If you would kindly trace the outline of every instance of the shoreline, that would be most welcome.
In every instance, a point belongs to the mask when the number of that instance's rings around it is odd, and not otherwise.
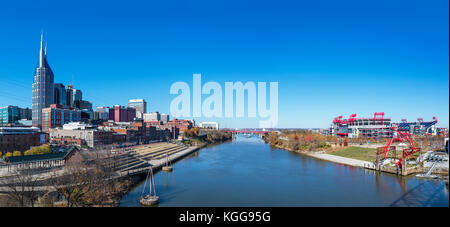
[[[339,156],[327,154],[326,155],[325,151],[311,152],[305,152],[294,150],[276,145],[271,145],[269,142],[269,145],[279,149],[285,150],[296,153],[304,155],[315,158],[320,160],[327,161],[334,163],[350,166],[357,167],[370,170],[375,171],[375,163],[373,162],[366,161],[355,159]],[[424,173],[425,171],[418,169],[412,169],[412,171],[407,175],[405,176],[412,176],[417,178],[419,178],[415,175],[419,173]],[[385,173],[397,175],[395,170],[383,169],[378,172],[383,172]]]
[[[208,146],[212,146],[220,144],[231,141],[229,140],[219,142],[215,143],[205,143],[197,146],[193,146],[175,154],[172,154],[169,158],[171,163],[174,164],[179,161],[192,154],[199,151],[199,150]],[[130,177],[132,178],[132,182],[127,189],[123,192],[121,197],[117,203],[119,208],[120,206],[120,202],[124,196],[125,196],[136,188],[143,179],[145,179],[145,174],[147,173],[140,173],[138,174]],[[164,160],[156,160],[153,162],[150,161],[152,165],[152,172],[153,170],[155,175],[156,174],[161,171],[163,166],[164,166],[165,162]],[[123,178],[127,177],[126,175],[120,177],[124,177]]]

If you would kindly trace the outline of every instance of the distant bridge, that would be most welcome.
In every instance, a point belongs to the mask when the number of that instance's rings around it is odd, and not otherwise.
[[[233,133],[250,134],[265,134],[272,133],[272,131],[268,131],[256,130],[249,130],[243,129],[241,130],[225,130],[225,131]]]

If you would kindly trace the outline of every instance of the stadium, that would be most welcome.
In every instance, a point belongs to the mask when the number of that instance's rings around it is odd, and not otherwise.
[[[341,116],[335,117],[332,122],[331,126],[328,133],[337,137],[346,137],[351,138],[364,137],[377,139],[382,138],[392,138],[397,133],[392,128],[397,126],[400,130],[408,132],[412,135],[422,136],[429,135],[448,135],[448,130],[437,127],[438,120],[434,116],[432,121],[424,121],[423,118],[418,118],[417,121],[409,122],[405,119],[403,119],[398,123],[392,122],[391,118],[385,117],[385,112],[375,112],[373,117],[367,118],[357,118],[355,114],[350,115],[349,118],[345,119]]]

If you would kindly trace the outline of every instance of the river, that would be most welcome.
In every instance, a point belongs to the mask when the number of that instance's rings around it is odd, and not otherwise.
[[[160,171],[155,174],[156,192],[160,199],[158,206],[242,206],[387,206],[449,206],[448,184],[443,181],[418,179],[414,177],[402,177],[329,162],[316,159],[308,156],[271,147],[255,137],[249,138],[238,135],[234,141],[204,148],[174,164],[174,171],[170,173]],[[139,206],[139,199],[142,193],[144,182],[141,182],[122,198],[119,206]]]

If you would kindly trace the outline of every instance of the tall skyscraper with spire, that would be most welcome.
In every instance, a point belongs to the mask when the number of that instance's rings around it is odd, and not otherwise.
[[[54,75],[48,63],[47,58],[47,48],[44,49],[43,40],[43,34],[41,34],[41,39],[39,57],[39,64],[35,71],[33,84],[32,87],[32,125],[36,127],[42,127],[42,109],[50,106],[54,101]]]

